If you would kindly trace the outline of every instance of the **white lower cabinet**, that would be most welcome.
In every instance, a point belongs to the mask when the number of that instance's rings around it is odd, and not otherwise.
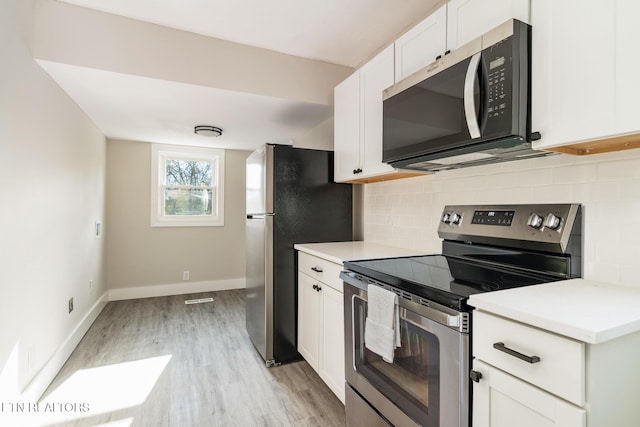
[[[473,347],[474,360],[471,375],[473,387],[472,418],[474,427],[549,427],[553,426],[570,427],[640,426],[640,406],[627,397],[640,395],[640,379],[637,375],[636,360],[640,350],[640,331],[596,344],[590,344],[476,309],[473,313],[474,342]]]
[[[568,427],[586,427],[586,411],[500,370],[477,360],[473,362],[473,371],[481,373],[482,377],[479,382],[473,384],[473,427],[551,427],[555,426]]]
[[[318,372],[319,366],[319,349],[320,341],[319,337],[320,329],[320,296],[313,286],[318,282],[305,274],[298,273],[298,351],[311,366]]]
[[[338,276],[342,266],[311,255],[299,252],[298,259],[298,351],[318,374],[321,378],[344,404],[345,398],[344,333],[344,308],[342,288],[342,283]]]
[[[321,292],[321,316],[322,322],[320,325],[321,329],[320,340],[320,361],[319,372],[320,376],[344,403],[345,383],[345,362],[344,339],[344,309],[343,294],[328,286],[323,286]]]

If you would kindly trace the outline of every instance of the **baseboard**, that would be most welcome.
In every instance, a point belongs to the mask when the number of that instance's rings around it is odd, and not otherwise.
[[[234,279],[229,279],[213,281],[194,282],[171,284],[156,285],[124,288],[109,289],[109,301],[154,297],[186,294],[204,292],[218,291],[236,289],[242,289],[246,287],[246,282],[245,278],[238,278]]]
[[[54,379],[78,344],[108,302],[108,291],[102,295],[69,335],[63,343],[37,374],[21,394],[20,399],[26,402],[38,402],[46,390]]]
[[[152,297],[237,289],[246,288],[246,282],[244,278],[224,280],[173,284],[116,289],[109,290],[102,295],[78,324],[54,354],[46,363],[20,395],[20,400],[26,402],[38,402],[57,374],[100,313],[109,301]]]

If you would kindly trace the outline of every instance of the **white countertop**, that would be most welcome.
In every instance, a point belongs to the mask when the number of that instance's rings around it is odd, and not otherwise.
[[[598,344],[631,333],[640,331],[640,289],[617,286],[581,279],[569,280],[473,295],[469,298],[469,304],[476,308],[540,328],[590,344]]]
[[[295,244],[294,249],[322,258],[335,263],[341,264],[345,261],[351,260],[370,259],[395,257],[424,255],[424,253],[411,250],[360,241],[351,241],[347,242],[310,243],[304,244]]]

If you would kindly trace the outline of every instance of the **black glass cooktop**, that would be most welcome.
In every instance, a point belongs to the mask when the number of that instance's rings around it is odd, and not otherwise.
[[[344,265],[349,270],[378,281],[420,296],[452,308],[460,310],[467,309],[466,301],[470,295],[478,293],[518,287],[553,281],[561,278],[522,269],[515,269],[492,262],[485,263],[459,257],[442,255],[424,255],[426,256],[392,258],[354,261],[347,261]]]

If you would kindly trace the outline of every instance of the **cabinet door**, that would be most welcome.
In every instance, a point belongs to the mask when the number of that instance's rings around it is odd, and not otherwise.
[[[319,375],[344,404],[345,398],[345,369],[344,330],[344,309],[343,294],[326,285],[321,290],[322,298],[322,311],[320,369]]]
[[[360,157],[360,81],[359,72],[356,72],[338,85],[334,91],[334,150],[335,156],[334,177],[335,181],[340,182],[351,180],[358,177],[354,174],[354,170],[362,168]]]
[[[541,132],[541,140],[534,142],[534,148],[540,149],[593,139],[615,134],[616,81],[615,52],[615,8],[612,2],[589,0],[578,3],[553,0],[536,0],[531,3],[532,45],[532,130]]]
[[[637,132],[640,128],[640,116],[637,111],[637,103],[640,98],[640,80],[637,75],[640,68],[640,56],[636,54],[638,42],[640,38],[640,25],[638,25],[638,17],[640,17],[640,2],[636,0],[616,0],[616,33],[615,37],[616,43],[616,103],[616,133],[623,133]]]
[[[319,349],[320,339],[319,335],[320,327],[320,293],[313,287],[319,283],[312,278],[302,273],[298,273],[298,351],[313,368],[317,371],[319,367]]]
[[[586,414],[584,410],[570,404],[565,401],[515,378],[500,370],[474,359],[473,370],[483,375],[479,382],[473,382],[473,392],[472,413],[473,427],[512,427],[516,425],[520,427],[586,427]]]
[[[514,18],[527,23],[530,23],[529,8],[529,0],[451,0],[447,5],[447,50],[453,50],[465,44],[510,19]]]
[[[435,61],[438,55],[443,55],[446,50],[447,16],[447,10],[446,5],[441,7],[402,36],[395,41],[395,82],[399,81],[413,73]]]
[[[394,84],[394,47],[392,44],[360,69],[361,115],[361,155],[363,160],[362,173],[359,178],[368,177],[391,172],[395,169],[382,161],[383,113],[383,90]]]

